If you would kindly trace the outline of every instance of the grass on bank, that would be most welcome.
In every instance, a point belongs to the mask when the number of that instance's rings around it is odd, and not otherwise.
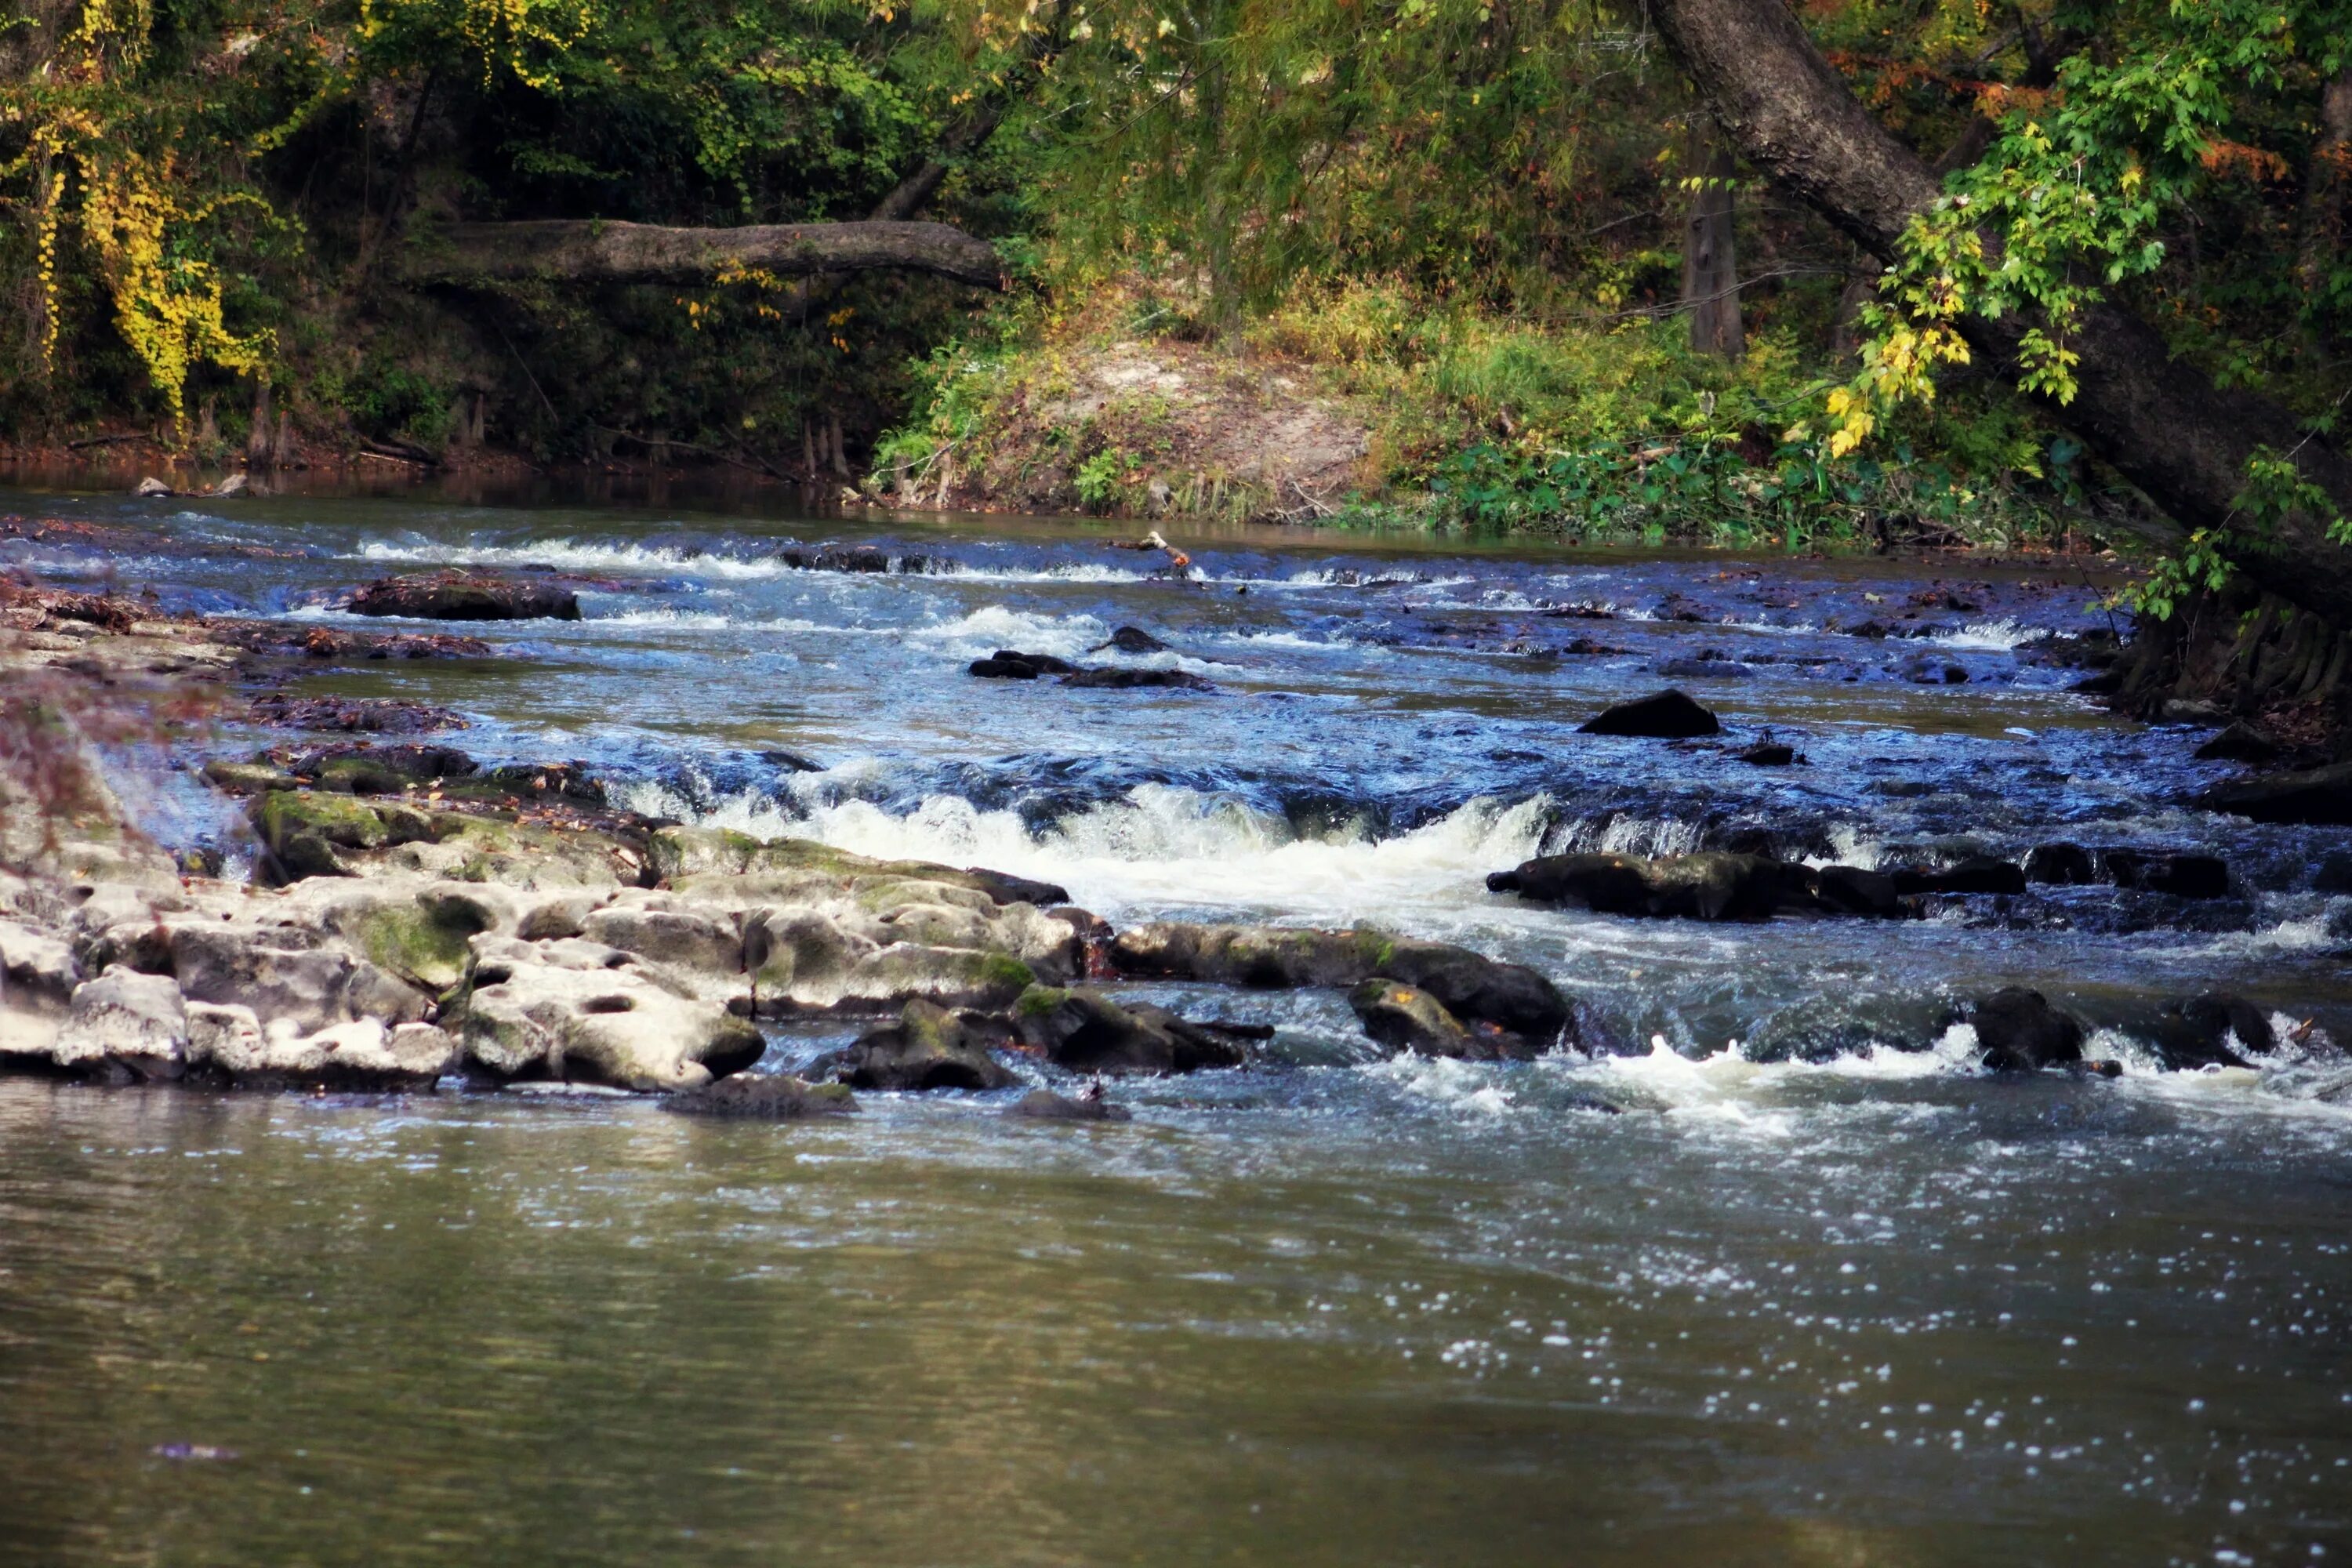
[[[2079,447],[1998,385],[1959,379],[1936,406],[1908,410],[1863,455],[1830,459],[1819,409],[1838,371],[1798,345],[1824,339],[1819,324],[1785,316],[1753,333],[1739,363],[1691,353],[1681,320],[1649,316],[1538,321],[1486,314],[1379,280],[1302,289],[1220,342],[1186,290],[1127,279],[1091,288],[1075,308],[1031,299],[918,364],[912,413],[877,445],[872,483],[913,500],[949,495],[953,476],[1045,475],[1045,487],[1018,499],[1108,516],[1140,516],[1158,510],[1235,516],[1298,515],[1261,487],[1225,483],[1172,428],[1181,411],[1147,390],[1069,416],[1071,388],[1088,363],[1138,346],[1222,361],[1235,384],[1286,381],[1363,427],[1365,454],[1341,521],[1416,519],[1433,527],[1528,533],[1588,542],[1684,540],[1793,548],[1911,541],[2000,547],[2060,543],[2084,528],[2102,503]]]

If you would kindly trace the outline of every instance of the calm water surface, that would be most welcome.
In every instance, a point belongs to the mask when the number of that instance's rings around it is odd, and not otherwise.
[[[2352,834],[2229,824],[2174,803],[2224,770],[2186,760],[2195,734],[2116,724],[2035,658],[2037,633],[2105,624],[2095,585],[2020,573],[1933,585],[1917,566],[1594,554],[1237,532],[1192,543],[1200,580],[1171,583],[1084,524],[789,520],[325,500],[143,504],[51,494],[0,498],[0,510],[131,527],[152,547],[104,559],[70,542],[0,544],[0,563],[155,591],[168,604],[336,623],[332,594],[374,573],[440,562],[551,565],[589,578],[581,624],[490,628],[500,658],[303,676],[303,689],[418,698],[460,710],[478,756],[592,760],[646,810],[1051,876],[1103,915],[1377,922],[1542,966],[1628,1054],[1497,1067],[1374,1060],[1340,998],[1309,994],[1191,999],[1279,1031],[1248,1070],[1120,1088],[1135,1123],[1079,1130],[1006,1122],[1000,1097],[866,1097],[863,1115],[824,1127],[704,1125],[624,1098],[445,1094],[382,1100],[139,1092],[0,1082],[0,1563],[2322,1563],[2352,1553],[2352,1110],[2316,1099],[2351,1017]],[[1634,925],[1491,898],[1484,873],[1570,845],[1670,851],[1744,833],[1845,859],[2071,840],[2207,848],[2231,858],[2233,896],[2200,906],[2077,889],[1905,924]],[[2038,984],[2090,1018],[2119,1081],[1982,1079],[1948,1004],[2013,980]],[[1812,765],[1760,771],[1719,750],[1574,737],[1583,717],[1709,649],[1753,673],[1688,680],[1746,742],[1769,726]],[[2156,1072],[2139,1023],[2168,996],[2236,990],[2312,1035],[2263,1071]],[[1194,670],[1216,693],[1097,692],[972,680],[961,664],[997,647]],[[163,837],[240,847],[234,824],[181,773],[148,769],[125,780]],[[845,541],[922,560],[884,574],[799,569],[783,552]],[[840,1042],[848,1026],[779,1034],[772,1068]],[[1087,654],[1127,623],[1165,638],[1163,655]],[[1848,636],[1871,618],[1927,637]],[[298,737],[225,733],[225,751]]]

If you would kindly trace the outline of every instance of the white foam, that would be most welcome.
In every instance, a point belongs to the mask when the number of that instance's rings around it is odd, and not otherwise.
[[[865,799],[841,798],[868,780],[853,768],[793,777],[788,785],[806,815],[797,815],[763,797],[747,795],[701,808],[656,784],[639,784],[624,793],[630,809],[773,837],[805,837],[871,857],[976,864],[1060,883],[1098,912],[1192,909],[1255,911],[1320,922],[1353,924],[1370,911],[1454,920],[1494,904],[1483,882],[1487,871],[1532,857],[1550,805],[1544,796],[1508,805],[1480,798],[1412,832],[1378,839],[1360,827],[1301,837],[1284,818],[1234,798],[1166,785],[1141,785],[1034,834],[1014,811],[982,809],[958,795],[932,795],[908,811],[893,812]]]
[[[1453,1109],[1499,1117],[1519,1110],[1511,1092],[1501,1086],[1495,1069],[1451,1058],[1433,1058],[1407,1053],[1386,1060],[1367,1064],[1356,1069],[1367,1077],[1392,1084],[1407,1096]]]
[[[911,641],[937,645],[956,658],[977,658],[1001,648],[1074,658],[1108,637],[1109,628],[1093,616],[1055,616],[1017,610],[992,604],[951,620],[907,629],[904,635]]]
[[[782,576],[794,570],[775,559],[748,559],[663,547],[584,542],[561,537],[518,546],[476,543],[365,542],[357,552],[360,559],[401,563],[466,565],[513,565],[541,564],[586,573],[631,573],[671,575],[682,574],[727,579],[764,579]]]
[[[2045,626],[2025,625],[2011,617],[1967,624],[1958,631],[1941,634],[1923,640],[1941,646],[1958,648],[2010,651],[2026,643],[2052,636],[2051,629]]]

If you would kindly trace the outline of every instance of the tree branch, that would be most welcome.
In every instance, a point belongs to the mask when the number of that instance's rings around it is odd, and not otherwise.
[[[596,220],[561,219],[446,225],[420,238],[400,260],[401,277],[412,283],[457,285],[530,280],[604,284],[651,283],[705,284],[728,268],[759,270],[780,276],[804,277],[868,270],[919,270],[991,289],[1003,287],[1003,267],[992,246],[949,225],[925,222],[854,222],[715,228],[679,227]]]
[[[2299,513],[2279,520],[2263,548],[2227,533],[2259,447],[2293,448],[2301,473],[2352,514],[2352,460],[2325,438],[2303,436],[2291,411],[2253,393],[2219,387],[2194,365],[2174,359],[2151,326],[2111,301],[2087,306],[2068,345],[2080,353],[2072,404],[2040,403],[2168,514],[2136,526],[2158,548],[2175,549],[2191,528],[2214,530],[2245,574],[2272,593],[2341,625],[2352,625],[2352,551],[2327,540],[2322,520]],[[1783,0],[1649,0],[1649,10],[1675,58],[1748,159],[1880,259],[1896,260],[1905,229],[1940,193],[1928,166],[1871,115],[1812,44]],[[2014,380],[2027,321],[1969,316],[1958,324],[1979,359]]]

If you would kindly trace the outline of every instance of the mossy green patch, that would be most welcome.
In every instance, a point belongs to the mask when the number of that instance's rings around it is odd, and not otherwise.
[[[1033,984],[1020,994],[1014,1004],[1016,1016],[1026,1018],[1042,1016],[1052,1012],[1065,1003],[1072,994],[1068,989]]]

